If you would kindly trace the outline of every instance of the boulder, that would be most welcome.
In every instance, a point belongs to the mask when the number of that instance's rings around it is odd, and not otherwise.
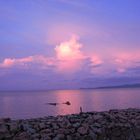
[[[65,140],[65,135],[63,134],[57,134],[55,138],[52,140]]]
[[[41,122],[40,124],[39,122],[39,127],[40,129],[44,129],[46,127],[45,123]]]
[[[27,132],[21,132],[17,134],[13,139],[14,140],[30,140],[30,138]]]
[[[82,135],[83,135],[87,134],[88,130],[87,128],[83,127],[79,127],[77,130],[77,132],[81,134]]]

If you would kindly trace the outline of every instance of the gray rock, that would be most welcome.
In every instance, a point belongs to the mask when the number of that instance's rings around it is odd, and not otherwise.
[[[89,135],[93,140],[97,140],[97,136],[92,130],[91,132],[90,130]]]
[[[6,125],[2,124],[1,126],[0,124],[0,134],[5,133],[9,132],[8,131],[8,129]]]
[[[133,134],[129,134],[128,138],[126,139],[131,140],[136,140],[134,135]]]
[[[41,133],[43,134],[44,133],[51,133],[53,131],[50,129],[44,129],[39,132]]]
[[[41,137],[39,133],[36,133],[31,136],[33,139],[37,139],[38,138],[39,139]]]
[[[42,129],[46,128],[46,127],[45,123],[41,122],[40,124],[39,122],[39,128]]]
[[[69,128],[70,133],[73,133],[71,134],[75,133],[76,129],[75,128],[71,128],[70,130]]]
[[[10,123],[9,124],[9,128],[11,132],[17,132],[19,130],[19,126],[18,123],[14,122]]]
[[[27,132],[21,132],[17,134],[13,139],[14,140],[30,140],[30,138]]]
[[[77,132],[83,135],[87,134],[88,130],[87,128],[83,127],[79,127],[77,130]]]
[[[66,139],[67,137],[67,140],[73,140],[72,137],[73,136],[67,135]]]
[[[67,140],[65,139],[72,140],[140,140],[140,109],[126,109],[124,110],[114,110],[107,112],[108,111],[102,112],[89,112],[80,114],[76,114],[63,116],[51,117],[53,116],[47,117],[34,119],[18,120],[16,121],[8,119],[10,118],[4,119],[0,119],[0,139],[11,140],[40,140],[38,139],[45,140]]]
[[[59,127],[56,123],[52,123],[53,130],[54,129],[59,129]]]
[[[112,131],[112,135],[116,137],[120,136],[122,132],[120,128],[113,128]]]
[[[97,115],[99,114],[93,116],[93,117],[95,121],[97,121],[103,118],[103,116],[101,115]]]
[[[32,128],[30,128],[26,131],[31,134],[37,133],[36,132],[36,130]]]
[[[52,140],[64,140],[65,136],[64,134],[59,134]]]
[[[123,114],[118,113],[117,117],[121,120],[126,120],[127,119],[126,116],[122,115]]]
[[[98,128],[102,127],[100,123],[93,123],[93,126]]]
[[[46,135],[41,136],[41,140],[51,140],[51,137],[46,134]]]
[[[73,127],[78,128],[80,125],[80,123],[76,122],[78,123],[74,123],[73,126]]]
[[[135,138],[138,140],[140,140],[140,126],[135,128],[134,129]]]
[[[140,115],[138,115],[137,117],[136,115],[136,120],[140,120]]]
[[[72,135],[74,135],[74,139],[75,138],[79,139],[80,135],[78,132]]]
[[[100,128],[95,127],[91,127],[92,131],[97,134],[102,134],[102,129]]]
[[[0,124],[10,122],[12,120],[9,118],[1,118],[0,120]]]
[[[36,131],[39,131],[41,129],[38,124],[34,124],[33,127]]]

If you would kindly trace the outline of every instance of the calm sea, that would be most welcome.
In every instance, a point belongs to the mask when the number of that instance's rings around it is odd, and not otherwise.
[[[111,109],[135,108],[140,108],[140,88],[131,88],[133,89],[127,88],[121,88],[117,89],[108,89],[76,90],[56,90],[52,91],[24,92],[0,92],[0,117],[10,117],[14,119],[41,117],[50,115],[54,115],[78,113],[80,112],[80,106],[82,107],[83,111],[103,111]],[[58,105],[54,106],[46,104],[47,103],[59,103]],[[68,101],[72,104],[71,105],[61,104],[63,103],[67,101]]]

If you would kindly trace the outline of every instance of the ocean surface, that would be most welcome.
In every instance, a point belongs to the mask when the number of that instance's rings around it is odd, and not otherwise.
[[[115,109],[134,108],[140,108],[140,88],[117,88],[115,89],[97,89],[75,90],[64,90],[44,91],[40,91],[18,92],[0,92],[0,118],[3,117],[10,117],[13,119],[22,119],[29,118],[42,117],[44,116],[69,114],[78,113],[80,112],[80,108],[81,106],[84,112],[93,111],[103,111],[111,109]],[[46,104],[48,103],[59,103],[59,104],[55,106]],[[70,105],[62,104],[67,101],[68,101],[72,104]]]

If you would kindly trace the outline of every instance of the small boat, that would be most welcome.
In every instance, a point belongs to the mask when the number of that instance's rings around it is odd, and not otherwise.
[[[56,106],[57,105],[59,104],[57,103],[45,103],[47,104]]]
[[[61,103],[46,103],[46,104],[55,106],[60,104]],[[63,104],[70,105],[72,104],[68,101],[67,101],[61,104]]]
[[[68,101],[62,104],[70,105],[72,104]]]

